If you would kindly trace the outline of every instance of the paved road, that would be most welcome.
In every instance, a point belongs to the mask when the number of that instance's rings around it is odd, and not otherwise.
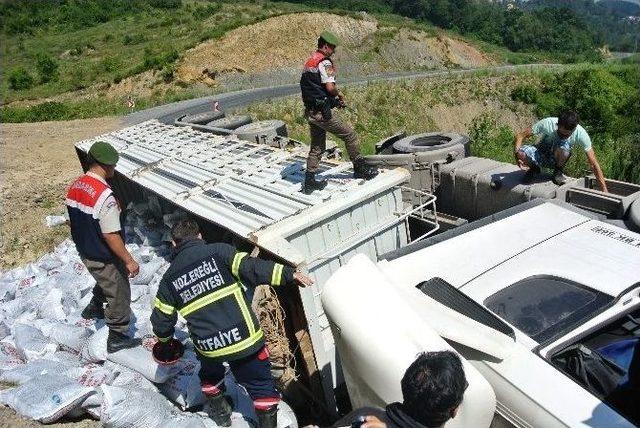
[[[172,124],[177,117],[187,114],[194,114],[211,110],[213,101],[218,101],[222,109],[227,109],[245,106],[256,102],[298,94],[300,90],[297,84],[251,89],[187,100],[155,107],[127,115],[123,119],[123,125],[128,126],[152,119],[157,119],[163,123]],[[380,81],[392,81],[433,77],[449,75],[453,76],[471,74],[482,71],[491,72],[512,72],[518,70],[535,69],[557,67],[571,67],[557,64],[529,64],[525,65],[510,65],[471,69],[430,71],[422,72],[406,72],[390,73],[343,80],[341,85],[357,85]]]

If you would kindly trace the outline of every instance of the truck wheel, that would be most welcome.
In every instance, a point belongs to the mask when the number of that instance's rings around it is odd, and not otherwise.
[[[280,120],[265,120],[248,124],[235,129],[235,133],[239,139],[252,142],[256,142],[257,139],[265,136],[268,138],[278,136],[288,136],[286,124]]]
[[[460,134],[431,132],[432,133],[427,133],[411,135],[401,139],[393,144],[393,152],[398,153],[417,153],[438,150],[454,146],[458,144],[468,145],[469,141],[468,137]]]
[[[223,118],[217,119],[207,123],[207,127],[208,126],[226,129],[233,130],[244,125],[252,123],[251,117],[247,115],[231,115]]]
[[[209,111],[185,116],[179,121],[194,124],[205,124],[214,120],[220,119],[225,117],[225,113],[222,111]]]
[[[636,232],[640,232],[640,197],[633,202],[629,209],[629,214],[628,219],[629,227]]]

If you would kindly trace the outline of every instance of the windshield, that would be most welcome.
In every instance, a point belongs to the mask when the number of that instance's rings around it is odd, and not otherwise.
[[[577,283],[562,278],[547,276],[536,276],[525,279],[495,293],[484,301],[484,305],[498,316],[507,321],[539,343],[543,342],[553,337],[566,333],[601,310],[613,301],[613,297]]]

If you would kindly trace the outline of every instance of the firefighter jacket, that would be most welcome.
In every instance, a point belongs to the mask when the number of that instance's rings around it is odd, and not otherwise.
[[[264,346],[264,335],[244,295],[243,286],[255,287],[261,284],[280,285],[293,282],[294,268],[273,262],[249,257],[247,253],[237,252],[234,247],[222,243],[208,244],[200,239],[189,239],[176,247],[174,259],[160,282],[151,317],[153,332],[162,341],[169,340],[173,335],[178,312],[185,319],[196,351],[203,356],[218,361],[236,360],[255,353]]]
[[[300,83],[302,99],[306,109],[314,111],[322,110],[324,105],[331,97],[322,81],[320,68],[322,63],[328,62],[333,64],[329,58],[325,57],[323,53],[316,51],[305,63]]]
[[[72,238],[81,257],[91,260],[109,263],[115,260],[115,256],[107,245],[100,228],[99,214],[104,202],[113,194],[108,184],[90,175],[86,174],[77,179],[69,188],[65,201],[68,211]],[[124,241],[124,231],[121,226],[120,233]]]

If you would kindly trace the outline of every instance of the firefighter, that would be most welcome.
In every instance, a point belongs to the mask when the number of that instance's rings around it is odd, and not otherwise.
[[[69,188],[65,202],[67,207],[72,237],[82,261],[96,281],[91,300],[81,313],[82,317],[88,319],[105,319],[108,327],[107,351],[111,353],[119,350],[135,346],[140,343],[127,335],[130,319],[130,284],[128,278],[138,274],[139,266],[125,246],[120,206],[106,180],[113,177],[119,154],[109,143],[98,141],[91,146],[88,153],[89,169],[86,174],[78,178]]]
[[[328,31],[324,31],[320,36],[317,43],[317,49],[305,63],[300,82],[302,98],[305,109],[304,115],[310,127],[311,146],[307,161],[305,180],[303,189],[304,193],[309,194],[316,190],[322,190],[328,182],[316,180],[316,175],[322,154],[326,148],[326,132],[330,132],[344,141],[350,159],[353,163],[354,171],[354,177],[368,180],[374,178],[378,173],[376,168],[366,165],[364,159],[360,153],[358,139],[354,130],[348,125],[342,122],[331,110],[335,107],[342,108],[346,107],[344,95],[338,89],[336,85],[336,69],[331,57],[340,43],[338,37]]]
[[[231,407],[224,396],[224,361],[228,363],[237,381],[245,387],[253,401],[261,428],[273,428],[277,427],[277,408],[280,397],[270,372],[271,368],[263,332],[245,297],[243,288],[266,284],[277,286],[295,283],[302,287],[314,284],[310,278],[288,266],[251,257],[227,244],[219,243],[209,244],[203,241],[197,223],[191,219],[183,219],[172,228],[171,235],[174,248],[174,259],[160,282],[151,318],[154,334],[159,338],[153,353],[157,361],[169,363],[177,361],[181,353],[181,345],[173,336],[178,313],[185,318],[201,367],[199,374],[202,390],[209,402],[209,415],[219,426],[231,426]]]

